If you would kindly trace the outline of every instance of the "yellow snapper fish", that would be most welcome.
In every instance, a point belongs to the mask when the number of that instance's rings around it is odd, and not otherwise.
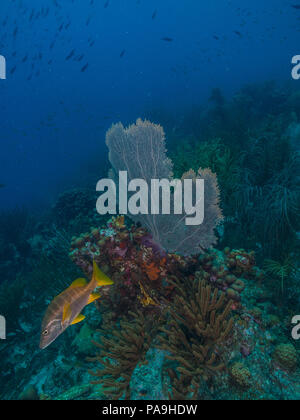
[[[101,297],[99,293],[93,291],[98,287],[112,285],[113,281],[102,272],[94,261],[93,264],[93,273],[91,281],[88,284],[85,278],[80,278],[76,280],[64,291],[56,297],[52,301],[47,309],[42,323],[40,343],[40,348],[44,349],[47,347],[71,325],[81,322],[85,317],[81,313],[84,307]]]

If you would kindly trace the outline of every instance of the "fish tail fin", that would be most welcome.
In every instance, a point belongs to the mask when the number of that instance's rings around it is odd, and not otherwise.
[[[93,280],[95,280],[97,284],[98,288],[100,286],[106,286],[114,284],[114,283],[106,274],[101,271],[95,261],[93,261]]]

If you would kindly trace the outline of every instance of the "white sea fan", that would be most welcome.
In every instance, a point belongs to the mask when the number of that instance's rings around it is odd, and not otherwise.
[[[185,222],[186,215],[166,214],[148,214],[128,215],[134,222],[138,222],[150,232],[155,242],[168,252],[175,252],[182,255],[190,255],[202,252],[216,243],[215,228],[222,218],[222,214],[219,205],[219,190],[216,175],[212,173],[210,169],[199,169],[197,174],[191,170],[183,175],[182,179],[204,179],[204,220],[202,224],[195,226],[188,226]],[[167,158],[166,151],[164,129],[159,125],[138,119],[136,123],[126,128],[120,123],[113,125],[106,135],[106,143],[109,149],[109,159],[112,166],[113,176],[116,181],[119,171],[128,171],[128,182],[136,178],[143,179],[150,185],[152,179],[165,179],[172,180],[172,162]]]

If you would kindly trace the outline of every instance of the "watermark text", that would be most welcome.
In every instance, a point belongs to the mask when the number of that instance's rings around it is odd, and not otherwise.
[[[6,78],[6,60],[4,56],[0,55],[0,79],[5,80]]]
[[[6,338],[6,320],[4,316],[0,315],[0,340],[5,340]]]
[[[295,80],[299,80],[300,78],[300,55],[295,55],[292,59],[292,63],[294,66],[292,70],[292,78]]]
[[[111,179],[102,179],[97,183],[96,190],[102,193],[98,199],[96,204],[97,212],[102,215],[107,214],[127,214],[136,215],[140,214],[147,215],[156,215],[160,214],[167,215],[173,214],[178,215],[184,215],[186,225],[194,226],[202,224],[204,220],[204,179],[186,179],[182,180],[176,179],[172,180],[164,179],[151,179],[150,185],[143,179],[132,179],[128,184],[128,178],[127,171],[119,171],[119,193],[117,196],[117,187],[115,182]],[[119,208],[117,209],[117,202]]]

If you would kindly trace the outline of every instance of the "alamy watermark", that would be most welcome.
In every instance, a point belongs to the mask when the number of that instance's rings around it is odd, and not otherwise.
[[[299,340],[300,338],[300,315],[297,315],[293,317],[292,321],[292,325],[294,325],[293,329],[292,330],[292,338],[295,340]]]
[[[4,56],[0,55],[0,79],[4,79],[5,81],[6,77],[6,60]]]
[[[6,320],[4,316],[0,315],[0,340],[5,340],[6,338]]]
[[[117,187],[115,182],[111,179],[101,179],[97,184],[96,191],[103,192],[98,199],[96,204],[97,212],[102,215],[107,214],[115,215],[116,214],[127,214],[136,215],[140,214],[149,215],[157,215],[161,214],[166,215],[174,214],[179,215],[185,215],[185,224],[193,226],[202,224],[204,219],[204,179],[184,179],[183,181],[178,179],[171,180],[165,179],[151,179],[150,185],[143,179],[132,179],[128,184],[128,176],[127,171],[119,171],[119,193],[117,198]],[[128,193],[134,193],[128,198]]]
[[[292,59],[292,63],[294,66],[292,70],[292,78],[295,80],[299,80],[300,78],[300,55],[295,55]]]

